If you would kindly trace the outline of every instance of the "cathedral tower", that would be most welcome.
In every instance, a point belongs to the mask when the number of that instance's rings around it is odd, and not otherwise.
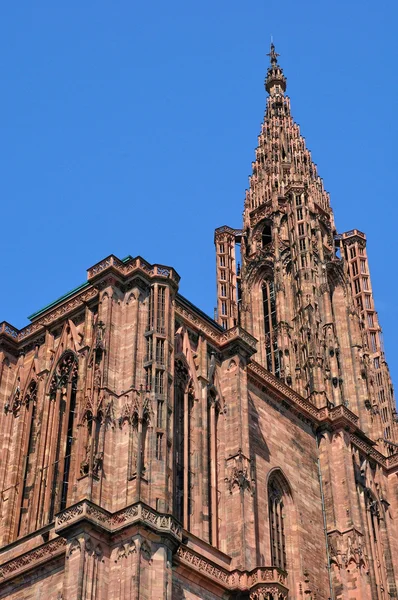
[[[226,328],[239,321],[259,342],[255,360],[318,407],[345,405],[359,416],[361,428],[384,447],[389,441],[396,442],[395,408],[390,376],[380,341],[380,328],[374,306],[366,250],[366,236],[357,230],[338,235],[329,198],[298,126],[291,114],[290,98],[286,96],[287,81],[271,43],[270,62],[265,82],[268,94],[266,109],[245,200],[242,231],[223,226],[216,230],[215,240],[217,256],[218,322]],[[241,266],[235,267],[235,244],[241,244]]]

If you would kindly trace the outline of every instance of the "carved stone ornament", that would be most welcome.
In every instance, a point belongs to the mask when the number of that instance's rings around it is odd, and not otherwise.
[[[243,454],[240,449],[237,455],[226,461],[227,464],[227,473],[229,470],[229,474],[225,479],[230,493],[232,494],[234,488],[238,487],[241,492],[247,491],[253,492],[252,483],[249,476],[250,468],[250,462]],[[231,461],[233,461],[231,465],[228,465]]]

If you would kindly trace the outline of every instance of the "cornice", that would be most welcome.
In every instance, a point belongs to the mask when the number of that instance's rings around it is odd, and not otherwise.
[[[24,342],[37,334],[41,333],[49,326],[56,322],[60,319],[83,307],[98,295],[98,291],[94,286],[86,289],[74,297],[60,304],[27,326],[19,330],[6,322],[0,323],[0,338],[3,337],[8,340],[12,340],[17,346],[21,346]]]
[[[177,297],[175,305],[175,309],[176,315],[182,319],[192,328],[197,330],[208,338],[213,342],[221,349],[234,342],[243,342],[250,354],[254,353],[256,349],[257,340],[242,327],[236,326],[227,330],[223,330],[216,323],[212,324],[207,318],[203,318],[199,313],[195,311],[195,306],[188,306],[181,297]]]
[[[292,409],[299,412],[308,419],[309,419],[312,424],[317,425],[319,421],[318,417],[319,411],[315,406],[277,378],[255,361],[251,361],[248,367],[248,372],[253,375],[256,380],[261,384],[267,383],[267,387],[273,394],[274,398],[284,401],[288,401]]]
[[[365,436],[359,426],[359,417],[343,405],[332,407],[324,407],[319,409],[265,369],[255,361],[251,361],[248,367],[248,374],[256,385],[265,386],[267,392],[271,398],[287,405],[290,410],[303,420],[311,424],[315,432],[343,430],[349,432],[351,443],[364,453],[369,456],[387,472],[395,472],[398,467],[398,452],[391,456],[386,457],[374,447],[376,442]]]

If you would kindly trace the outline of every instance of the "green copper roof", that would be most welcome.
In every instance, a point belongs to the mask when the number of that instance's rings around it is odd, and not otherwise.
[[[56,300],[50,303],[43,308],[37,311],[28,317],[29,320],[32,321],[45,312],[59,303],[65,300],[74,295],[91,284],[89,282],[85,282],[62,296]]]

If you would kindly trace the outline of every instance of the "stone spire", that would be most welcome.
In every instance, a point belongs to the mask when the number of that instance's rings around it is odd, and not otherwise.
[[[298,125],[291,116],[290,99],[286,94],[286,79],[278,61],[278,54],[271,42],[269,65],[265,82],[268,97],[245,201],[242,231],[226,227],[216,230],[218,290],[218,319],[225,329],[239,322],[259,341],[255,360],[320,408],[326,405],[345,405],[358,415],[362,429],[374,439],[384,438],[395,442],[394,407],[388,371],[377,343],[378,335],[374,306],[368,297],[362,299],[359,288],[363,284],[366,294],[371,294],[366,265],[355,264],[355,268],[365,270],[366,276],[354,270],[351,274],[347,247],[355,237],[350,236],[342,241],[336,230],[329,198]],[[241,243],[241,269],[235,272],[235,244]],[[365,331],[362,310],[359,300],[367,303],[366,314],[371,330]],[[374,374],[373,362],[378,367]]]

